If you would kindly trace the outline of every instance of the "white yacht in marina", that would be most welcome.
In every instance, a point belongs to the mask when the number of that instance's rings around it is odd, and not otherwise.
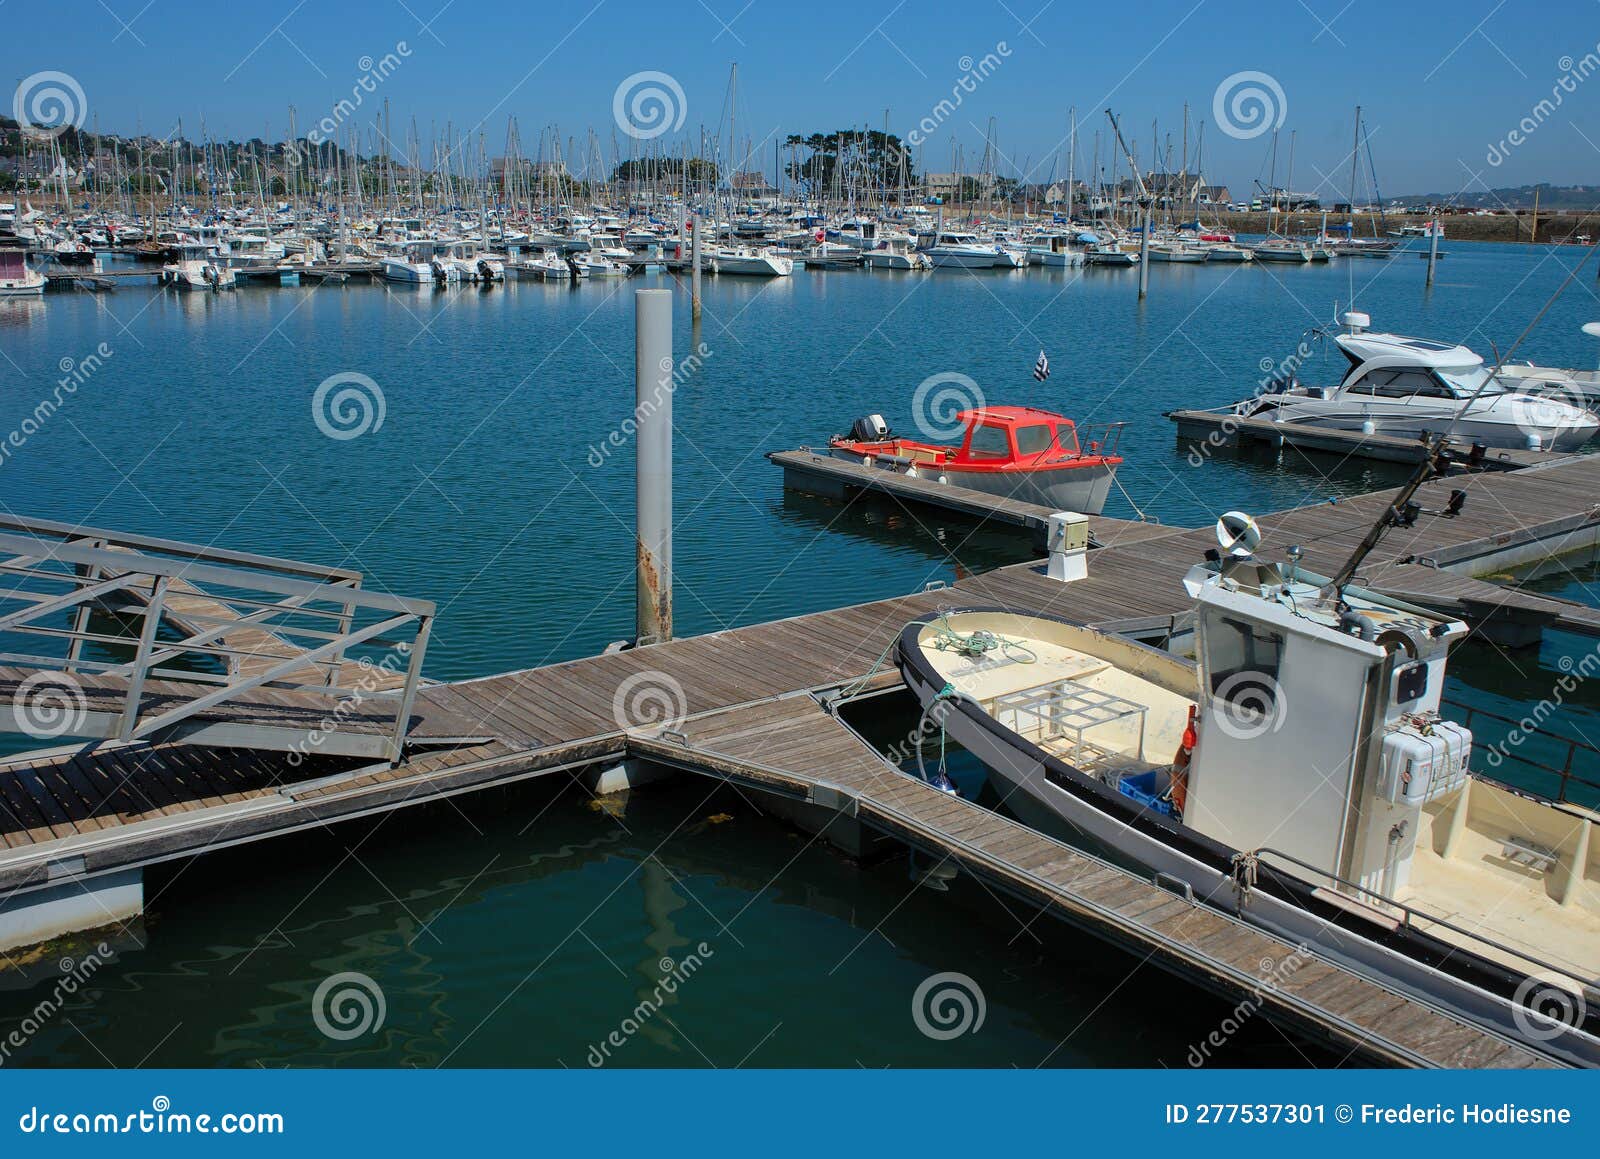
[[[174,247],[174,259],[163,265],[160,277],[164,283],[180,290],[216,291],[234,289],[236,285],[235,271],[216,256],[213,250],[202,244],[191,242]]]
[[[769,247],[756,248],[746,245],[712,246],[718,274],[727,274],[772,277],[785,277],[793,274],[794,260]]]
[[[974,233],[946,230],[938,233],[934,243],[927,251],[935,269],[953,268],[966,269],[994,269],[1000,262],[1001,257],[998,247],[991,243],[982,242]]]
[[[42,295],[46,282],[44,275],[33,269],[26,261],[26,249],[13,242],[10,246],[0,247],[0,297],[29,297]]]
[[[933,264],[930,256],[915,249],[911,240],[909,236],[902,238],[880,240],[878,247],[865,252],[862,256],[866,268],[907,271],[932,269]]]
[[[1446,431],[1464,441],[1498,447],[1569,451],[1578,449],[1600,429],[1600,417],[1562,398],[1563,371],[1544,379],[1556,388],[1535,394],[1528,386],[1540,379],[1522,370],[1510,376],[1494,374],[1481,357],[1464,346],[1367,330],[1370,318],[1354,311],[1344,315],[1346,331],[1332,338],[1349,363],[1347,373],[1336,387],[1308,387],[1291,377],[1274,380],[1265,391],[1235,405],[1234,413],[1246,417],[1414,439]]]
[[[411,239],[388,244],[380,258],[380,271],[384,280],[397,283],[419,285],[448,285],[459,281],[459,272],[445,260],[446,244],[439,241],[428,239]]]

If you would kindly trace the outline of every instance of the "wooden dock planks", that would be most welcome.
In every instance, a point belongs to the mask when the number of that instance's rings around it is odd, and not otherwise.
[[[934,855],[951,859],[993,884],[1047,907],[1060,917],[1116,934],[1116,940],[1140,956],[1260,1002],[1281,1019],[1328,1037],[1361,1058],[1402,1064],[1453,1067],[1484,1059],[1497,1066],[1547,1066],[1532,1053],[1229,917],[1180,898],[1137,875],[1098,860],[967,801],[938,791],[888,764],[810,695],[795,695],[755,705],[708,714],[685,721],[672,737],[659,730],[636,730],[629,738],[641,754],[765,788],[786,783],[791,792],[843,810]],[[829,794],[841,788],[849,798],[839,802]],[[1277,968],[1292,958],[1296,969]]]

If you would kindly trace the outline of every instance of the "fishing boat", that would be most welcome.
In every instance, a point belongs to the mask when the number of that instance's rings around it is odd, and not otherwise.
[[[1518,368],[1511,377],[1493,373],[1480,356],[1464,346],[1368,330],[1370,317],[1349,311],[1342,317],[1347,330],[1332,339],[1349,363],[1347,373],[1335,388],[1304,386],[1294,375],[1276,377],[1260,392],[1234,406],[1235,415],[1412,439],[1446,430],[1466,441],[1487,446],[1559,451],[1577,450],[1600,429],[1600,417],[1562,397],[1571,377],[1545,370],[1543,380]]]
[[[1218,523],[1220,550],[1185,576],[1194,660],[1053,616],[979,607],[951,609],[915,620],[897,638],[897,666],[924,708],[923,726],[939,728],[983,762],[1007,809],[1034,826],[1150,874],[1158,883],[1562,1062],[1600,1065],[1600,814],[1473,774],[1471,732],[1439,714],[1449,647],[1467,634],[1467,625],[1351,586],[1350,579],[1381,531],[1382,522],[1332,580],[1299,569],[1295,547],[1283,566],[1256,556],[1261,535],[1247,515],[1228,513]],[[1058,579],[1076,579],[1089,564],[1080,564],[1050,570]]]
[[[959,444],[941,445],[896,436],[878,414],[857,420],[849,436],[836,436],[829,441],[832,456],[848,461],[1046,506],[1053,510],[1100,514],[1122,459],[1116,452],[1122,424],[1112,424],[1101,437],[1082,445],[1074,421],[1052,412],[1020,405],[969,409],[956,416],[962,432]]]

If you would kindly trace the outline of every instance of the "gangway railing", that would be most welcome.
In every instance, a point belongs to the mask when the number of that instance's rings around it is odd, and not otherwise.
[[[1557,802],[1593,809],[1600,808],[1600,748],[1588,742],[1529,724],[1529,718],[1517,719],[1449,698],[1442,698],[1440,710],[1474,732],[1475,762],[1482,776],[1485,764],[1492,770],[1486,775],[1521,793],[1533,792]],[[1533,770],[1536,775],[1554,778],[1553,792],[1505,781],[1502,769],[1506,765]],[[1505,739],[1491,744],[1474,724],[1475,720],[1491,720],[1504,727]],[[1559,765],[1539,759],[1538,750],[1554,747]],[[1581,760],[1585,769],[1580,772],[1573,767]]]
[[[250,699],[249,723],[236,731],[244,747],[287,747],[305,728],[292,720],[353,703],[394,710],[391,728],[346,728],[334,750],[401,759],[435,610],[434,603],[363,589],[361,572],[162,539],[0,515],[0,666],[52,672],[77,702],[78,727],[69,734],[129,740],[181,737],[204,719],[208,743],[228,743],[228,710]],[[30,732],[14,690],[8,714],[16,731]],[[145,697],[151,679],[170,681],[162,697]],[[287,708],[281,728],[273,725],[272,704]],[[285,699],[266,690],[290,690],[303,696]],[[187,692],[174,703],[172,687]]]

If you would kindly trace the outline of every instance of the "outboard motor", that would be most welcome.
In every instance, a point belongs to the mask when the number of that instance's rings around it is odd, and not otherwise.
[[[220,275],[217,268],[214,264],[208,263],[202,267],[202,275],[205,282],[215,291],[219,288],[220,280]]]
[[[892,437],[891,429],[880,414],[872,414],[856,419],[852,428],[852,437],[856,440],[866,442],[876,442],[885,441]]]
[[[480,281],[486,285],[492,283],[493,279],[492,273],[492,269],[487,261],[480,259],[476,266]]]
[[[431,271],[436,285],[443,286],[448,283],[448,273],[444,265],[436,259],[430,262]]]

